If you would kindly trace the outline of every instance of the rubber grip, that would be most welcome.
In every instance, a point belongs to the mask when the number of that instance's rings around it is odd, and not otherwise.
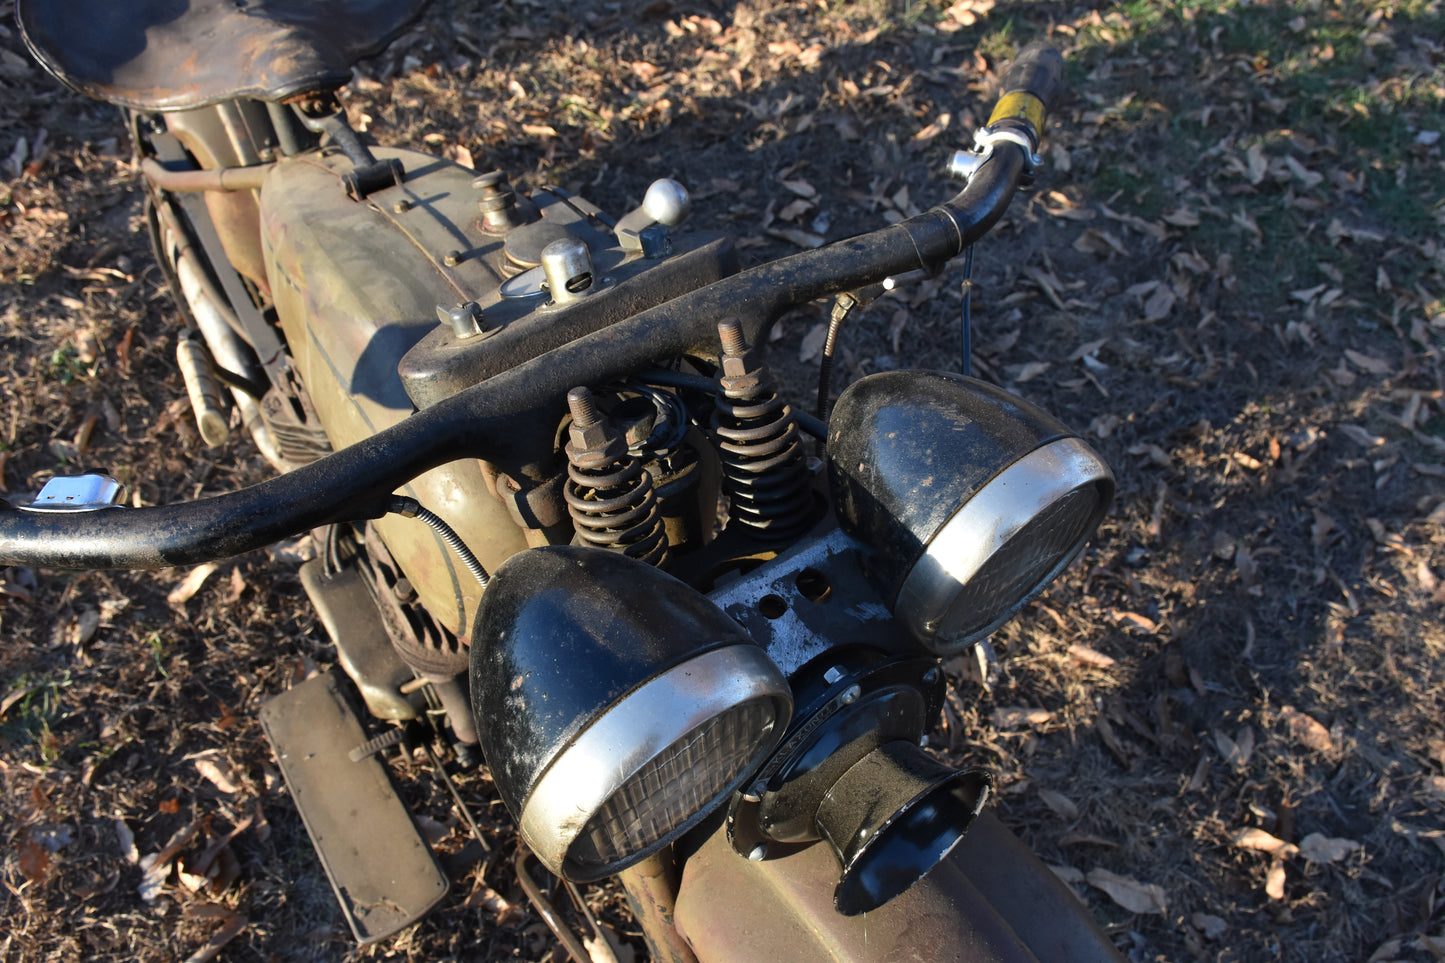
[[[1042,42],[1035,42],[1022,50],[1005,75],[1002,87],[1002,95],[989,119],[989,127],[1003,120],[1022,120],[1031,124],[1036,134],[1041,134],[1047,113],[1053,108],[1063,88],[1063,59],[1058,51]]]

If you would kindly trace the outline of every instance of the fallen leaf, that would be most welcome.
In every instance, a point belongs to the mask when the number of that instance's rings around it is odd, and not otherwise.
[[[1051,362],[1041,361],[1033,361],[1026,363],[1020,367],[1014,380],[1021,384],[1029,381],[1046,372],[1051,366]]]
[[[1250,828],[1241,831],[1234,836],[1231,841],[1236,847],[1268,853],[1274,855],[1290,856],[1298,852],[1298,847],[1261,829],[1255,828]]]
[[[807,363],[820,356],[826,341],[828,323],[817,323],[802,338],[799,348],[798,359],[800,363]]]
[[[1285,723],[1291,737],[1297,742],[1316,752],[1329,752],[1332,748],[1332,742],[1328,729],[1312,717],[1290,705],[1286,705],[1281,708],[1280,717]]]
[[[1162,887],[1156,884],[1140,882],[1129,877],[1121,876],[1104,869],[1095,869],[1088,873],[1086,879],[1089,884],[1104,891],[1114,902],[1135,914],[1163,914],[1167,912],[1167,897]]]
[[[1265,889],[1268,896],[1275,900],[1281,900],[1285,897],[1284,887],[1286,875],[1283,859],[1276,859],[1271,865],[1267,873]]]
[[[1388,441],[1383,437],[1375,435],[1358,425],[1343,423],[1338,426],[1342,433],[1356,443],[1367,448],[1372,448],[1384,445]]]
[[[1363,848],[1359,842],[1345,838],[1328,838],[1319,833],[1312,833],[1304,838],[1299,845],[1299,852],[1312,863],[1333,863],[1345,858],[1355,851]]]
[[[774,237],[788,241],[799,247],[807,249],[815,249],[822,246],[826,241],[825,237],[795,228],[770,228],[765,232]]]
[[[208,963],[216,957],[225,946],[245,929],[247,921],[243,916],[224,906],[217,904],[188,905],[184,915],[189,919],[220,919],[224,924],[214,933],[205,945],[187,958],[183,963]]]
[[[994,727],[1002,729],[1015,728],[1026,725],[1042,725],[1052,720],[1054,714],[1046,709],[1018,706],[995,708],[991,715],[991,722]]]
[[[1208,939],[1212,941],[1219,941],[1228,931],[1228,925],[1222,918],[1209,914],[1194,912],[1190,918],[1192,924]]]
[[[1080,884],[1086,882],[1085,874],[1080,870],[1074,867],[1065,865],[1046,864],[1049,870],[1059,879],[1067,884]]]
[[[1076,820],[1079,816],[1078,808],[1069,798],[1056,791],[1048,789],[1039,789],[1039,796],[1049,809],[1062,819],[1070,821]]]
[[[1250,183],[1254,185],[1260,184],[1268,171],[1268,161],[1263,152],[1262,146],[1257,143],[1247,149],[1247,176]]]
[[[794,179],[792,180],[784,180],[780,182],[782,186],[800,197],[810,199],[815,198],[818,194],[817,189],[807,181],[802,179]]]
[[[1344,354],[1347,359],[1357,367],[1371,374],[1378,375],[1387,375],[1393,370],[1391,365],[1384,361],[1351,349],[1345,349]]]
[[[228,760],[217,752],[213,751],[203,754],[194,760],[195,766],[199,773],[224,793],[233,794],[240,790],[235,780],[234,772]]]
[[[1172,288],[1168,285],[1160,284],[1145,302],[1144,307],[1145,319],[1152,321],[1158,321],[1168,316],[1171,312],[1176,302],[1176,296]]]
[[[1067,650],[1070,657],[1082,664],[1097,668],[1104,669],[1113,668],[1116,664],[1116,660],[1109,656],[1081,644],[1071,644]]]
[[[182,582],[173,589],[167,596],[167,602],[173,606],[181,606],[198,592],[206,580],[220,568],[219,564],[213,562],[200,565],[190,571]]]

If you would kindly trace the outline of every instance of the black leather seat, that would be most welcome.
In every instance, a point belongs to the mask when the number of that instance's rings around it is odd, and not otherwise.
[[[16,16],[28,46],[42,64],[63,83],[87,95],[124,106],[152,110],[187,109],[241,97],[278,101],[295,95],[337,88],[349,80],[351,64],[384,48],[424,6],[424,0],[36,0],[19,0]]]

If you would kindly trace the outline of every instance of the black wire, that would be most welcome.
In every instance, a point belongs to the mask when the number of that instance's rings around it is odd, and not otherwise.
[[[962,332],[962,373],[967,376],[971,374],[972,341],[971,336],[971,294],[973,286],[972,278],[974,255],[974,245],[969,245],[965,250],[964,275],[962,286],[961,326]]]
[[[414,498],[399,496],[392,496],[389,511],[408,517],[414,517],[431,527],[442,541],[447,544],[482,586],[487,587],[490,577],[479,561],[458,535],[446,522],[424,507]]]

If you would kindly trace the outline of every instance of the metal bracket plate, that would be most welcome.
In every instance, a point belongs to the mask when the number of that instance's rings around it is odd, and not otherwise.
[[[348,753],[367,738],[341,687],[343,677],[334,669],[299,684],[266,703],[260,718],[293,798],[356,939],[364,945],[388,937],[425,915],[444,895],[449,885],[433,854],[392,785],[382,763],[372,755],[353,762]]]

